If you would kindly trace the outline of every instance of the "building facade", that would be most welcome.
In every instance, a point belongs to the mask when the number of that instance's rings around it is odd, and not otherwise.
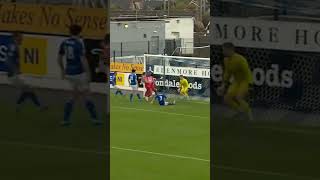
[[[165,49],[165,21],[161,20],[149,20],[139,21],[117,20],[115,21],[111,21],[110,27],[111,35],[110,39],[111,43],[111,56],[116,56],[117,57],[121,56],[142,55],[146,53],[153,54],[163,54]]]
[[[165,30],[165,37],[167,41],[174,40],[175,40],[176,44],[175,50],[180,52],[178,53],[183,54],[193,54],[194,50],[194,18],[192,17],[176,17],[172,18],[168,18],[164,21],[166,21]]]

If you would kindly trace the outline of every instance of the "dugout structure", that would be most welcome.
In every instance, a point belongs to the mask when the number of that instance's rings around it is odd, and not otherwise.
[[[188,81],[190,90],[189,95],[195,98],[209,98],[210,94],[210,58],[185,57],[179,56],[174,56],[156,55],[144,54],[144,64],[145,72],[153,72],[156,79],[156,83],[158,90],[163,91],[167,94],[173,95],[177,95],[179,94],[177,90],[179,86],[179,76],[184,75]]]

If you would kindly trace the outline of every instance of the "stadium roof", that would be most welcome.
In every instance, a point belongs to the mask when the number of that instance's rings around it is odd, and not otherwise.
[[[220,1],[227,2],[238,3],[249,6],[272,9],[284,9],[288,11],[288,12],[292,12],[302,14],[316,15],[320,15],[320,0],[222,0]]]
[[[189,17],[183,16],[184,17],[172,16],[163,17],[159,16],[137,16],[139,17],[131,16],[127,16],[125,17],[111,17],[111,20],[114,21],[161,21],[172,18],[192,18],[192,16]]]

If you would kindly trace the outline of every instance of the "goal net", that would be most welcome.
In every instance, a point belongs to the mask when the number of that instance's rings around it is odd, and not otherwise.
[[[206,46],[190,47],[178,47],[173,51],[174,52],[170,55],[175,56],[179,55],[180,56],[184,54],[188,54],[189,51],[192,51],[192,55],[193,54],[199,57],[199,56],[204,57],[209,57],[210,53],[210,45],[208,45]]]
[[[144,60],[144,56],[123,56],[119,57],[112,57],[111,60],[114,64],[114,62],[123,63],[141,64],[143,64]]]
[[[212,102],[220,105],[214,107],[222,107],[222,99],[215,94],[216,87],[220,85],[223,68],[223,57],[221,47],[222,42],[231,42],[235,44],[238,52],[246,57],[249,63],[254,79],[254,85],[250,95],[250,102],[255,111],[259,110],[259,118],[264,118],[269,117],[276,120],[282,119],[307,123],[311,118],[313,123],[316,121],[320,123],[317,117],[320,111],[320,98],[319,94],[320,82],[320,69],[319,52],[320,26],[319,11],[315,8],[312,1],[291,2],[285,1],[258,1],[232,0],[220,0],[214,1],[211,12],[212,16],[210,30],[211,36],[213,36],[211,44],[212,72],[214,72],[212,78]]]
[[[305,23],[282,21],[275,21],[251,19],[216,18],[215,26],[212,29],[216,39],[211,48],[212,68],[212,84],[213,88],[212,95],[215,103],[222,104],[222,99],[217,96],[215,90],[217,86],[219,86],[222,79],[223,65],[223,58],[221,44],[224,42],[233,42],[237,47],[237,52],[246,57],[251,69],[254,81],[254,85],[251,91],[249,99],[252,107],[264,114],[268,112],[272,114],[273,119],[288,119],[300,121],[306,121],[305,114],[312,115],[316,114],[320,112],[320,98],[319,94],[320,82],[320,65],[317,40],[307,37],[316,37],[319,29],[320,25],[315,23]],[[222,21],[229,26],[228,32],[234,31],[237,23],[243,26],[248,36],[242,39],[237,39],[236,34],[228,34],[230,38],[224,39],[220,38],[217,25]],[[248,24],[254,24],[254,28],[261,29],[261,36],[259,37],[252,34],[253,27]],[[270,42],[273,35],[278,36],[276,41]],[[277,28],[276,32],[270,31],[273,27]],[[265,37],[255,41],[254,38]],[[261,118],[266,117],[272,116],[261,116]],[[271,37],[267,35],[273,34]]]
[[[189,95],[194,98],[209,98],[210,94],[210,58],[184,57],[178,56],[174,56],[154,55],[144,54],[144,62],[145,72],[153,72],[156,79],[156,84],[159,91],[162,91],[169,95],[175,96],[179,95],[178,89],[180,80],[179,77],[181,75],[185,76],[189,83]]]

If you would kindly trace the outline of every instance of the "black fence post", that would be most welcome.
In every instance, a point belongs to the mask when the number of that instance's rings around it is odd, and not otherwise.
[[[116,51],[114,49],[113,54],[113,60],[115,64],[116,61]]]
[[[148,39],[148,54],[150,54],[150,41]]]
[[[121,42],[120,45],[121,46],[120,49],[120,55],[122,58],[123,54],[123,42]]]
[[[174,55],[177,53],[175,52],[177,48],[176,39],[174,39],[173,44],[173,52],[169,52],[172,54],[174,51],[175,54]]]
[[[279,11],[280,10],[276,9],[274,11],[274,16],[273,17],[275,21],[278,21],[279,19]]]
[[[199,48],[195,48],[193,49],[197,51],[197,55],[199,58],[201,53],[199,52],[203,49]],[[201,43],[200,45],[201,41],[200,43],[201,39],[199,36],[198,41],[198,43],[196,47],[201,47]]]

